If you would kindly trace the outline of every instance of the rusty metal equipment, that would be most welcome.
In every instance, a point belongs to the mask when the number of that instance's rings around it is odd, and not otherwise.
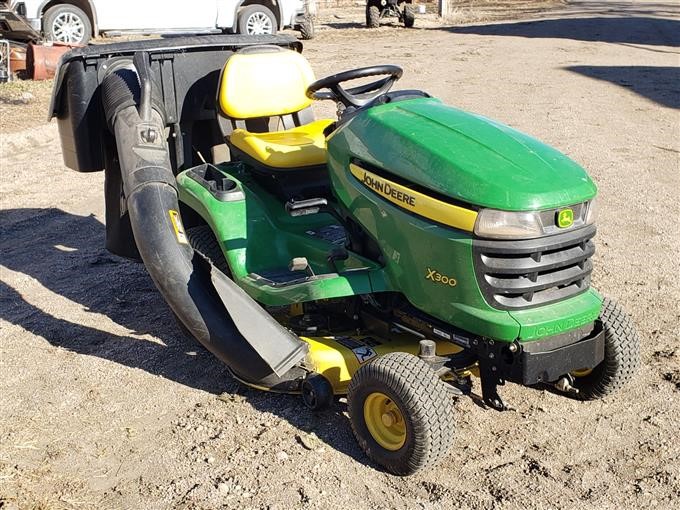
[[[26,66],[29,76],[34,80],[43,80],[53,78],[59,63],[61,56],[73,48],[82,45],[69,45],[57,43],[34,44],[32,43],[28,45],[26,57]]]
[[[45,42],[40,34],[27,23],[25,18],[4,2],[0,2],[0,35],[2,39],[2,54],[0,58],[0,81],[8,81],[12,79],[13,75],[20,71],[26,71],[26,76],[35,80],[51,79],[54,75],[60,58],[64,53],[79,45],[70,45],[59,43]]]
[[[10,69],[12,73],[16,74],[26,70],[26,60],[27,48],[25,44],[14,42],[10,42]]]
[[[4,83],[11,80],[12,74],[10,63],[10,46],[9,41],[2,39],[0,42],[0,83]]]

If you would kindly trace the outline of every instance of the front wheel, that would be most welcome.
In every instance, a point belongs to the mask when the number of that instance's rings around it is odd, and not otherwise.
[[[57,42],[69,44],[87,44],[91,37],[92,33],[92,25],[88,16],[83,10],[73,5],[67,4],[59,4],[48,9],[43,16],[43,27],[46,39]]]
[[[300,36],[302,40],[312,40],[315,36],[315,26],[314,22],[312,18],[308,16],[301,22],[299,26]]]
[[[238,33],[245,35],[271,35],[276,34],[277,30],[276,18],[270,9],[262,5],[249,5],[242,9],[238,17]]]
[[[415,356],[401,352],[394,352],[380,357],[361,367],[352,378],[348,391],[348,407],[350,420],[355,437],[367,456],[390,472],[397,475],[410,475],[423,468],[433,466],[445,456],[452,443],[454,424],[453,403],[445,384],[437,376],[427,363]]]
[[[405,28],[413,28],[415,21],[415,7],[411,4],[405,4],[403,10],[403,20]]]
[[[579,390],[577,397],[582,400],[594,400],[602,398],[617,391],[629,381],[630,381],[640,365],[640,341],[633,324],[625,310],[615,302],[604,298],[600,318],[604,327],[605,337],[605,358],[600,364],[591,370],[583,370],[572,372],[574,379],[573,386]]]
[[[366,24],[368,28],[378,28],[380,24],[380,9],[378,5],[369,3],[366,7]]]

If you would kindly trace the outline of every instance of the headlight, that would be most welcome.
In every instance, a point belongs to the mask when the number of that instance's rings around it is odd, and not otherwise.
[[[483,209],[479,211],[474,228],[474,232],[478,237],[501,239],[528,239],[557,234],[566,230],[590,225],[595,222],[598,209],[596,199],[587,202],[559,208],[536,211],[505,211],[493,209]]]
[[[482,209],[479,213],[476,220],[474,231],[478,236],[483,237],[506,239],[522,239],[533,238],[542,236],[544,232],[543,225],[539,211],[519,212],[514,212],[491,209]]]
[[[598,210],[598,206],[597,199],[593,198],[587,205],[587,210],[585,220],[585,225],[589,225],[595,222],[597,216]]]

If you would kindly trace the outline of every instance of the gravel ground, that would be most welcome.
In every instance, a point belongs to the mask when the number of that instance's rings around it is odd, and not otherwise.
[[[680,8],[674,2],[573,2],[564,10],[538,21],[442,27],[323,30],[304,49],[318,75],[388,60],[405,67],[402,88],[422,88],[452,104],[495,118],[552,144],[586,167],[600,187],[601,203],[594,284],[604,293],[620,300],[632,315],[642,339],[643,366],[634,383],[614,397],[595,403],[574,402],[551,392],[508,386],[501,393],[516,410],[503,413],[483,410],[467,398],[456,401],[457,429],[452,452],[438,468],[407,478],[395,478],[369,463],[353,440],[343,402],[323,414],[308,413],[297,398],[270,395],[241,387],[209,353],[182,335],[142,266],[110,256],[103,248],[103,174],[78,174],[63,168],[55,124],[41,125],[9,133],[3,113],[0,165],[0,509],[141,508],[472,508],[677,508],[680,497],[680,442],[677,434],[680,411],[680,264],[680,71]],[[329,114],[333,106],[321,105],[319,113]]]

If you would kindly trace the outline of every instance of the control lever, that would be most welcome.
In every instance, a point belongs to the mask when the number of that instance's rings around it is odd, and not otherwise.
[[[296,271],[303,271],[307,272],[310,276],[314,277],[315,275],[306,257],[295,257],[290,261],[289,266],[289,271],[293,272]]]
[[[329,202],[324,198],[314,198],[296,201],[292,199],[285,203],[285,210],[293,217],[316,214],[327,208]]]

